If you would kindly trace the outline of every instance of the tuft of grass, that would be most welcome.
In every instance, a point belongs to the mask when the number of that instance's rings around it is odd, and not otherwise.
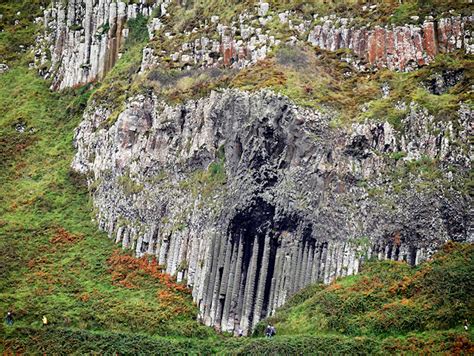
[[[198,170],[190,174],[188,178],[180,182],[180,188],[190,191],[193,197],[197,197],[200,196],[205,199],[209,199],[218,191],[224,189],[227,179],[225,167],[225,160],[222,151],[218,151],[215,161],[210,163],[207,170]]]

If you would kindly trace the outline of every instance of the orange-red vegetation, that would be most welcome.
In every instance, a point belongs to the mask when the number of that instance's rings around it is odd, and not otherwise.
[[[114,283],[121,285],[127,288],[134,288],[137,286],[132,282],[138,274],[145,274],[159,281],[166,288],[171,291],[186,293],[190,293],[189,288],[182,284],[176,283],[175,278],[163,272],[163,268],[158,263],[155,257],[144,256],[140,258],[136,258],[132,256],[123,253],[119,250],[115,250],[112,255],[108,260],[108,262]]]

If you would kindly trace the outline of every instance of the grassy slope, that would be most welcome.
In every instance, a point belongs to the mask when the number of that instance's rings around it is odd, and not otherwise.
[[[257,327],[257,333],[262,333],[267,322],[275,325],[279,335],[292,340],[291,336],[320,336],[329,340],[333,337],[336,344],[345,337],[352,337],[351,342],[362,348],[367,347],[374,351],[387,352],[396,350],[410,352],[431,352],[470,353],[474,352],[474,334],[472,327],[468,334],[462,329],[463,319],[474,320],[474,287],[472,283],[474,272],[474,246],[448,243],[433,259],[415,268],[410,268],[407,264],[393,261],[371,262],[365,265],[360,275],[343,278],[328,286],[314,285],[298,293],[274,316],[260,323]],[[295,346],[299,342],[297,337],[294,342]]]
[[[470,283],[474,274],[474,245],[449,243],[429,261],[415,268],[411,268],[406,263],[390,261],[367,262],[363,267],[361,274],[340,279],[326,287],[317,285],[302,291],[296,295],[270,320],[279,326],[280,334],[290,335],[295,334],[315,334],[321,332],[339,332],[344,334],[357,336],[368,335],[393,335],[415,331],[438,330],[459,327],[465,318],[472,318],[474,303],[472,296],[474,292],[474,286]]]

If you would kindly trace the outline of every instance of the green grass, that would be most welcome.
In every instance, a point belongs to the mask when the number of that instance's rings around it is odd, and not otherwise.
[[[472,320],[474,307],[472,277],[474,270],[474,245],[468,244],[448,243],[433,259],[415,268],[411,268],[405,263],[389,261],[369,262],[364,266],[361,274],[340,279],[328,286],[311,286],[296,295],[272,317],[259,323],[257,327],[257,333],[262,333],[267,323],[274,323],[279,335],[287,336],[304,334],[309,336],[336,335],[351,336],[355,339],[360,338],[368,338],[380,341],[383,348],[397,347],[406,348],[399,345],[409,338],[422,339],[421,343],[433,352],[437,349],[427,346],[436,344],[442,338],[451,333],[454,339],[466,339],[463,346],[465,352],[474,348],[472,331],[468,334],[461,330],[464,319]],[[451,342],[446,350],[457,348],[455,340]]]
[[[292,11],[301,16],[306,20],[311,20],[314,13],[324,17],[335,13],[338,17],[354,18],[357,25],[396,24],[416,23],[411,16],[418,16],[422,19],[429,15],[439,18],[449,10],[453,10],[455,14],[470,15],[468,0],[406,0],[402,2],[398,0],[374,0],[370,1],[348,0],[268,0],[270,7],[268,15],[276,16],[280,12]],[[205,1],[189,1],[183,5],[173,4],[168,10],[172,17],[166,20],[171,26],[173,32],[178,33],[192,30],[201,21],[214,15],[220,16],[220,22],[228,25],[233,21],[237,21],[240,13],[259,5],[259,0],[247,0],[243,1],[235,0],[207,0]],[[370,5],[376,5],[376,8],[368,9]]]
[[[26,53],[26,49],[35,42],[35,36],[38,26],[32,24],[34,19],[43,15],[40,6],[47,7],[51,0],[16,0],[0,1],[0,13],[4,16],[0,21],[0,63],[6,63],[10,65],[21,58],[24,59]]]

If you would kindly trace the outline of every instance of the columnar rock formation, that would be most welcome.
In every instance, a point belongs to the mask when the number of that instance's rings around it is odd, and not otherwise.
[[[155,255],[166,270],[191,286],[204,323],[230,331],[242,327],[248,331],[262,318],[270,314],[297,290],[312,282],[329,282],[336,277],[357,273],[361,261],[371,256],[418,263],[430,255],[438,245],[449,239],[462,240],[472,239],[469,223],[469,199],[450,187],[469,171],[470,160],[460,142],[467,142],[473,112],[463,106],[455,123],[438,121],[414,104],[404,120],[406,130],[400,135],[389,123],[355,124],[350,131],[329,128],[330,115],[298,107],[285,98],[265,91],[253,94],[237,91],[213,92],[210,97],[176,106],[169,106],[150,95],[130,99],[125,110],[109,129],[106,123],[110,113],[103,107],[90,108],[76,134],[75,140],[78,151],[73,164],[74,169],[88,175],[100,226],[119,244],[142,254]],[[417,175],[402,178],[392,175],[396,167],[421,158],[439,160],[441,165],[456,167],[455,174],[441,170],[436,189],[428,189]],[[407,156],[396,162],[390,156],[402,152]],[[401,191],[395,191],[401,179],[409,180]]]
[[[458,17],[440,19],[439,22],[426,21],[420,26],[398,26],[390,28],[376,27],[372,29],[356,29],[348,27],[343,21],[342,25],[329,20],[320,25],[315,26],[309,35],[308,41],[312,44],[321,48],[333,51],[343,48],[351,49],[358,57],[367,60],[369,64],[378,67],[387,67],[392,70],[404,70],[417,67],[428,63],[439,53],[446,53],[461,49],[465,49],[467,53],[472,53],[474,49],[471,32],[467,28],[474,20],[473,16],[464,18]]]
[[[334,16],[316,17],[311,21],[303,19],[298,14],[286,12],[272,15],[266,2],[237,16],[239,21],[231,25],[219,23],[219,16],[203,19],[192,32],[184,34],[194,40],[174,40],[174,35],[164,29],[160,37],[153,39],[160,46],[163,40],[175,41],[173,48],[161,48],[157,54],[153,44],[144,49],[142,70],[161,65],[170,59],[179,68],[190,68],[220,66],[242,68],[265,58],[272,49],[281,44],[308,43],[320,48],[333,51],[345,48],[352,52],[344,58],[362,70],[385,67],[395,70],[410,70],[429,63],[437,53],[446,53],[461,49],[469,53],[474,52],[474,37],[471,30],[474,17],[446,17],[438,21],[428,20],[419,25],[392,26],[368,28],[355,26],[352,19],[338,18]],[[81,85],[100,79],[115,63],[119,57],[124,40],[128,35],[127,20],[135,18],[138,14],[149,16],[153,14],[153,9],[157,8],[149,25],[150,36],[154,37],[156,31],[164,26],[158,17],[166,15],[170,0],[141,0],[137,3],[128,4],[122,1],[108,0],[72,0],[65,2],[56,0],[51,8],[45,11],[46,36],[39,40],[42,44],[36,53],[36,63],[45,77],[52,76],[54,89],[61,89]],[[276,21],[298,35],[285,38],[270,25]]]
[[[349,60],[362,69],[387,67],[392,70],[404,70],[413,69],[429,63],[439,53],[447,53],[464,48],[469,53],[474,52],[474,44],[471,32],[467,28],[473,21],[473,17],[442,18],[439,22],[427,21],[420,26],[411,25],[391,27],[359,28],[351,26],[349,19],[325,20],[323,24],[317,25],[309,32],[307,42],[322,49],[333,51],[341,49],[350,49],[355,56]],[[226,29],[231,35],[222,35],[220,43],[210,41],[205,37],[191,43],[187,43],[182,53],[173,57],[180,60],[185,64],[189,63],[207,66],[218,63],[229,66],[240,67],[246,66],[266,57],[269,50],[283,41],[275,39],[275,34],[265,34],[245,24],[241,24],[240,28]],[[300,30],[303,34],[309,28],[308,24],[303,22]],[[236,32],[241,34],[241,39],[234,39]],[[290,39],[290,43],[294,43],[296,38]]]
[[[134,250],[137,255],[154,255],[166,270],[191,286],[203,322],[231,332],[239,327],[249,331],[261,319],[269,315],[299,289],[313,282],[328,283],[337,277],[357,273],[361,262],[370,257],[420,263],[446,240],[472,241],[470,199],[459,187],[469,173],[470,163],[466,142],[472,133],[472,110],[463,105],[452,121],[437,120],[424,109],[408,102],[398,104],[406,115],[402,120],[403,132],[399,132],[387,122],[355,124],[349,129],[331,128],[329,124],[334,114],[300,108],[286,98],[267,91],[252,93],[228,90],[172,107],[157,99],[153,93],[128,99],[125,109],[114,123],[110,108],[92,102],[75,136],[77,151],[73,164],[74,169],[87,175],[100,227],[117,243]],[[308,43],[326,50],[349,49],[346,59],[362,70],[385,67],[396,70],[408,70],[429,63],[437,53],[462,49],[472,54],[471,17],[449,17],[438,21],[428,20],[421,24],[391,27],[355,28],[350,20],[331,16],[302,19],[290,12],[271,14],[268,3],[260,2],[255,8],[240,14],[238,23],[223,25],[216,16],[204,20],[189,33],[179,36],[161,29],[167,24],[158,18],[150,19],[148,27],[152,41],[143,51],[142,72],[170,61],[173,68],[185,69],[214,66],[244,67],[266,57],[269,50],[280,44]],[[62,89],[100,80],[119,58],[122,45],[128,34],[127,21],[138,16],[166,15],[168,1],[58,0],[45,13],[46,35],[41,39],[36,61],[45,77],[52,76],[54,89]],[[437,172],[428,180],[407,168],[427,163]],[[272,21],[296,31],[297,35],[278,40]],[[160,41],[168,41],[173,48],[156,48]],[[437,95],[439,83],[435,82],[432,89]],[[455,75],[447,81],[458,82]]]
[[[301,25],[297,27],[289,27],[303,35],[309,30],[309,35],[301,40],[293,36],[285,41],[278,39],[279,34],[265,29],[265,24],[257,28],[251,25],[253,17],[248,14],[240,18],[240,26],[217,26],[216,30],[219,40],[210,40],[209,37],[216,37],[209,33],[208,25],[204,25],[201,31],[206,32],[203,36],[190,42],[184,42],[179,52],[162,53],[160,57],[170,57],[174,61],[180,63],[184,68],[197,66],[204,67],[220,65],[240,68],[253,64],[257,61],[265,58],[271,49],[281,44],[309,43],[322,49],[333,51],[347,49],[352,51],[344,58],[362,70],[386,67],[392,70],[413,70],[432,61],[437,53],[447,53],[462,49],[469,53],[474,52],[474,41],[470,28],[474,17],[460,17],[444,18],[438,21],[426,21],[419,26],[411,25],[390,27],[360,28],[354,26],[349,19],[339,18],[318,18],[314,21],[323,23],[312,27],[311,22],[301,20]],[[145,52],[143,68],[147,69],[160,64],[161,58],[153,52],[153,48],[147,48]],[[278,18],[286,24],[290,21],[287,14]]]
[[[127,20],[135,18],[139,15],[150,16],[153,10],[161,1],[153,1],[141,0],[137,3],[127,4],[123,1],[107,0],[70,0],[66,1],[55,1],[49,9],[44,12],[45,34],[41,40],[44,44],[44,48],[36,52],[37,66],[46,66],[42,74],[47,77],[53,76],[53,88],[60,89],[82,85],[103,78],[104,74],[112,68],[119,57],[121,48],[128,34],[128,30],[125,26]]]

